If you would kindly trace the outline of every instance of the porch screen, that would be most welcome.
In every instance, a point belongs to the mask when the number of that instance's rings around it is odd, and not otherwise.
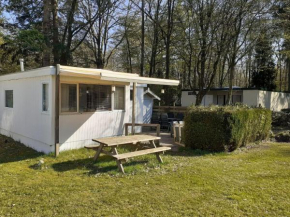
[[[75,84],[61,84],[61,112],[77,112],[77,85]]]
[[[79,106],[80,112],[87,112],[102,111],[111,110],[111,86],[105,85],[96,85],[84,84],[80,84],[79,87]]]
[[[116,89],[114,95],[114,109],[117,110],[124,110],[125,108],[125,88],[123,87],[116,87]]]

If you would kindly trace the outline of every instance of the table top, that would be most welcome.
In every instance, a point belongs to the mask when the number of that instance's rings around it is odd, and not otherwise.
[[[149,135],[132,135],[130,136],[124,136],[110,137],[95,139],[92,140],[99,143],[100,143],[106,146],[115,146],[127,144],[135,144],[139,142],[143,142],[155,140],[159,140],[162,138],[160,137]]]

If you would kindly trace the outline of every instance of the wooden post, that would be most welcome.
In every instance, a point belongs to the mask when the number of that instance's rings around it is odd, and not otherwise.
[[[61,65],[57,64],[55,72],[56,72],[55,75],[55,156],[57,157],[59,154],[59,109],[60,111],[59,102],[59,94],[60,78],[60,74],[59,76],[60,70],[60,66]]]
[[[133,84],[133,93],[132,108],[132,135],[135,135],[135,122],[136,106],[137,95],[136,92],[137,91],[136,88],[137,84],[135,81]]]
[[[181,142],[181,124],[179,124],[178,127],[179,132],[179,136],[178,141],[180,145]]]
[[[158,124],[156,128],[158,129],[156,129],[157,137],[161,136],[160,135],[160,124]]]
[[[128,136],[129,135],[128,130],[128,124],[126,122],[125,127],[125,136]]]
[[[157,137],[161,136],[160,135],[160,124],[158,124],[156,128]],[[160,146],[160,142],[158,139],[157,144],[159,146]]]

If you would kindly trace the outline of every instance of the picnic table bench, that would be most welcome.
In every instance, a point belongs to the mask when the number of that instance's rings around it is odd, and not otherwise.
[[[161,138],[156,136],[146,135],[133,135],[131,136],[108,137],[97,139],[93,139],[93,141],[98,143],[100,143],[93,146],[85,146],[85,148],[90,149],[92,149],[96,151],[96,153],[94,157],[94,161],[96,161],[101,153],[111,156],[116,159],[117,164],[120,171],[120,172],[124,173],[124,169],[122,163],[123,160],[134,157],[155,153],[158,160],[161,164],[163,162],[160,153],[171,149],[170,147],[156,147],[154,140],[160,140]],[[139,145],[143,143],[141,142],[149,142],[149,143],[151,147],[146,149],[122,154],[118,154],[117,147],[119,146],[131,144],[135,145]],[[112,148],[108,151],[104,150],[105,146],[106,147]]]

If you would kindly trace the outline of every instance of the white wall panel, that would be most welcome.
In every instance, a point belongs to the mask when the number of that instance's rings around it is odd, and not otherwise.
[[[51,95],[49,97],[49,112],[42,112],[42,83],[49,83],[49,92],[51,93],[52,87],[52,76],[45,76],[41,77],[29,78],[5,81],[0,81],[0,133],[11,137],[39,151],[42,151],[46,153],[53,151],[52,125],[52,104]],[[13,90],[13,108],[5,108],[5,90]]]

